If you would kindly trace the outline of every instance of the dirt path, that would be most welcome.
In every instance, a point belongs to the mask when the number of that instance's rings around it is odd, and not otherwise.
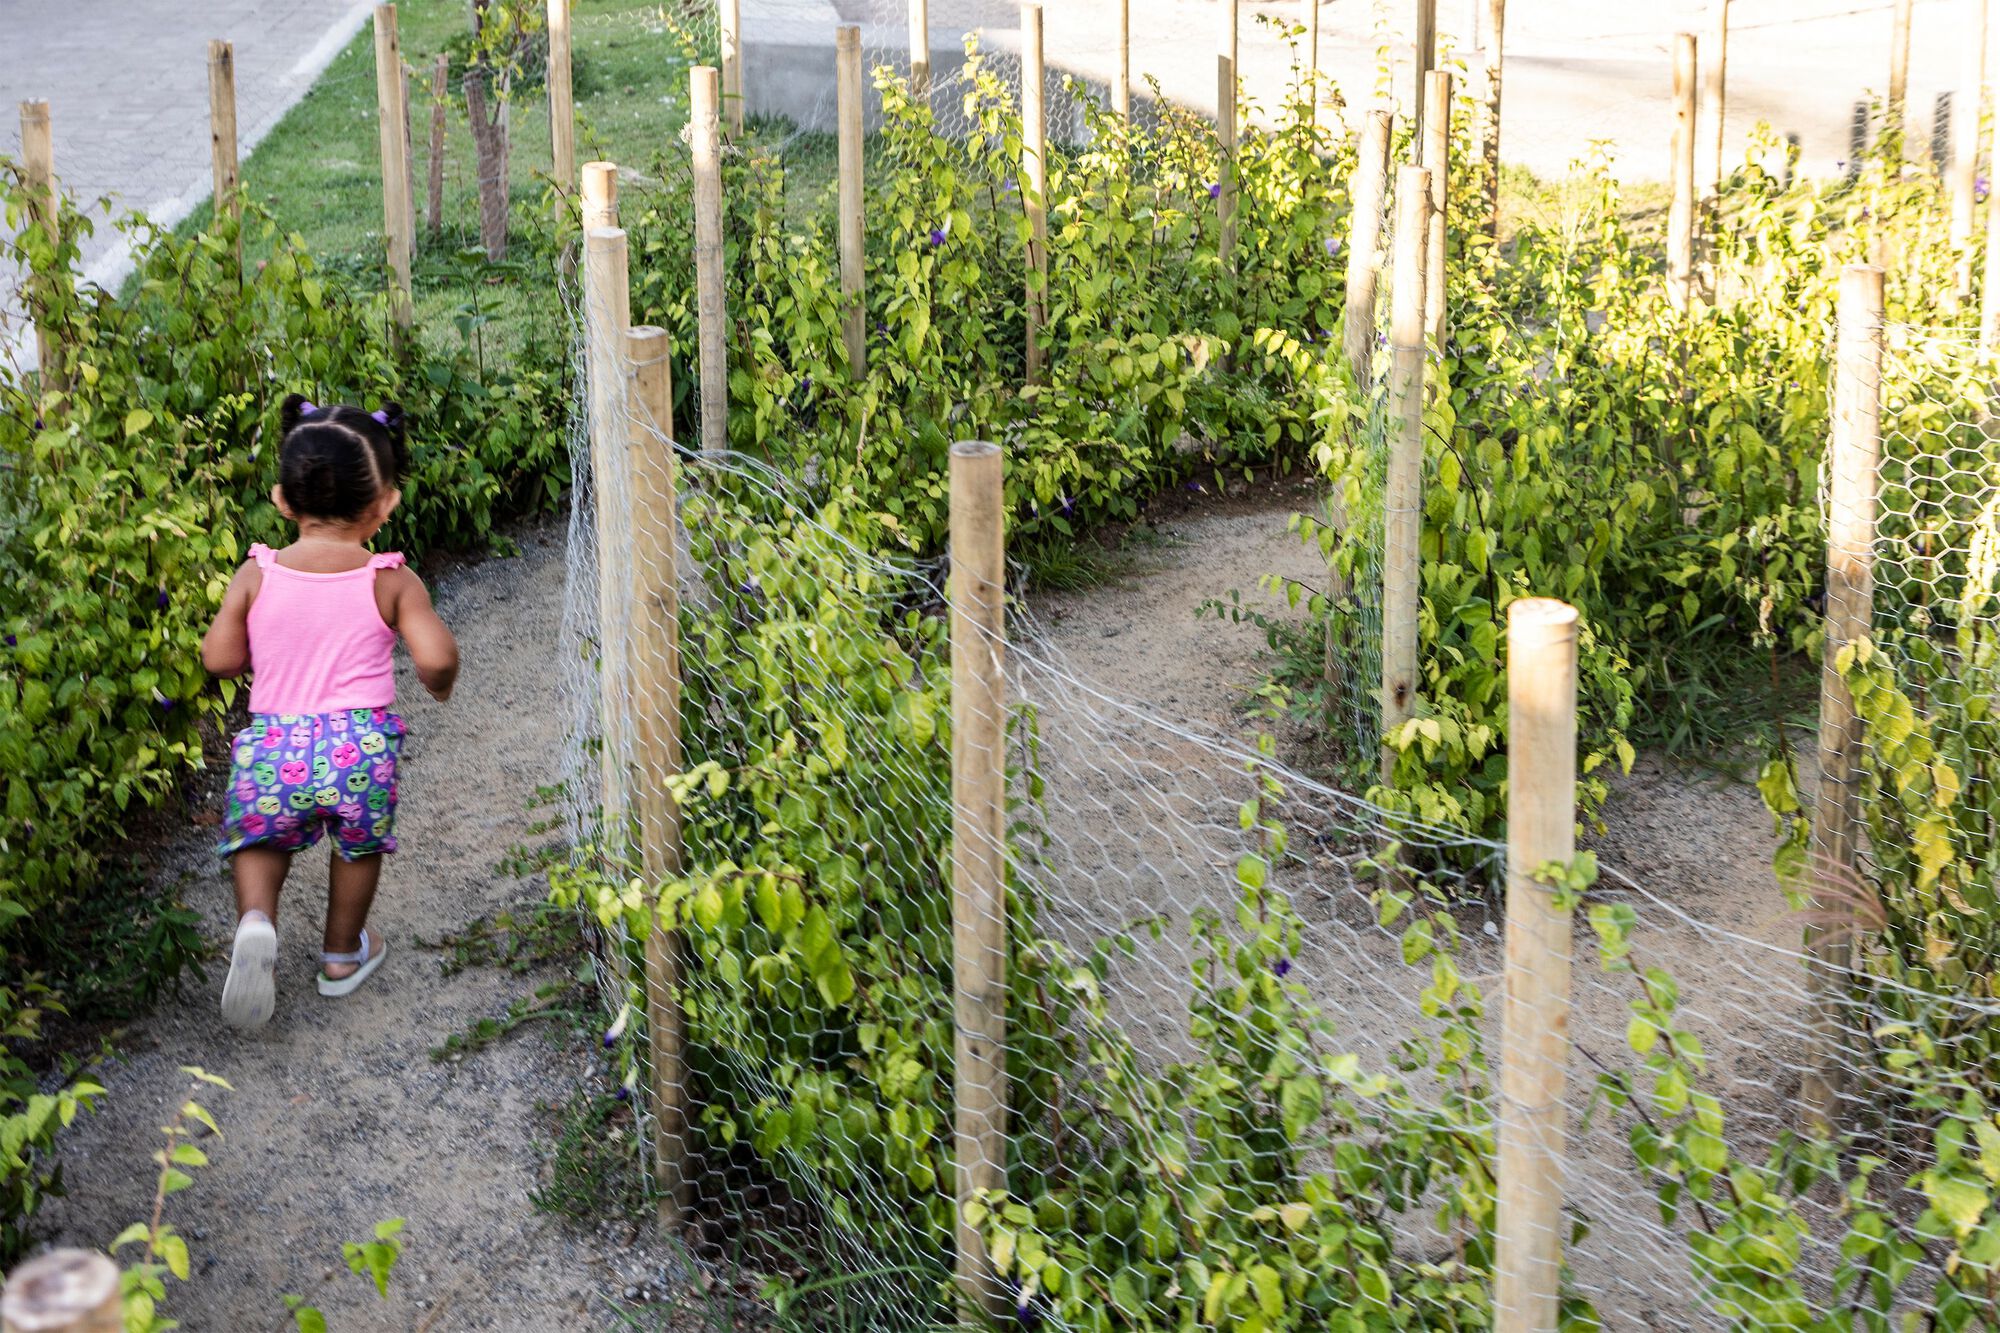
[[[1239,590],[1246,603],[1277,617],[1297,615],[1256,585],[1267,571],[1317,584],[1324,575],[1316,554],[1285,531],[1288,512],[1312,504],[1311,492],[1283,487],[1155,525],[1168,542],[1129,578],[1092,590],[1036,600],[1048,662],[1022,665],[1018,688],[1039,708],[1050,839],[1035,876],[1056,935],[1078,945],[1153,914],[1165,927],[1116,964],[1105,988],[1112,1013],[1149,1058],[1169,1059],[1187,1052],[1188,921],[1202,909],[1230,911],[1236,858],[1252,846],[1235,824],[1236,804],[1250,794],[1240,752],[1257,728],[1242,707],[1266,668],[1260,629],[1196,616],[1203,601]],[[1604,835],[1588,840],[1605,862],[1639,884],[1641,961],[1665,964],[1680,983],[1686,1021],[1709,1046],[1712,1089],[1724,1098],[1738,1145],[1763,1145],[1787,1122],[1801,1044],[1799,979],[1782,951],[1797,946],[1798,931],[1769,870],[1773,831],[1755,789],[1744,782],[1643,757],[1632,775],[1616,780]],[[1662,1232],[1650,1194],[1633,1169],[1620,1126],[1604,1116],[1586,1130],[1582,1119],[1600,1065],[1631,1070],[1636,1062],[1624,1045],[1630,981],[1602,974],[1589,933],[1581,930],[1574,965],[1571,1170],[1566,1195],[1594,1223],[1592,1236],[1570,1252],[1576,1283],[1616,1328],[1701,1327],[1679,1241]],[[1366,812],[1341,812],[1333,794],[1301,787],[1282,808],[1300,857],[1279,874],[1307,928],[1294,973],[1337,1026],[1340,1042],[1372,1068],[1387,1069],[1398,1041],[1429,1026],[1418,1006],[1429,971],[1402,965],[1395,936],[1377,927],[1352,864],[1352,832],[1371,827]],[[1475,907],[1462,913],[1461,967],[1488,995],[1488,1057],[1497,1061],[1501,955],[1497,922]]]
[[[529,1203],[547,1123],[537,1104],[561,1099],[586,1073],[591,1053],[559,1049],[532,1027],[454,1066],[432,1063],[430,1048],[529,991],[538,979],[473,968],[443,979],[438,955],[415,947],[542,890],[496,868],[511,846],[532,841],[530,798],[555,775],[562,726],[550,656],[556,643],[564,576],[562,533],[554,527],[521,533],[522,551],[440,579],[437,602],[464,646],[465,676],[450,706],[435,706],[404,671],[398,693],[409,724],[400,835],[373,918],[392,950],[377,978],[348,1000],[324,1001],[311,989],[324,902],[324,862],[300,860],[280,913],[279,1011],[267,1030],[241,1037],[216,1019],[221,970],[133,1030],[123,1055],[99,1071],[110,1093],[101,1113],[81,1120],[64,1141],[70,1196],[47,1209],[56,1241],[98,1247],[150,1210],[158,1130],[189,1083],[178,1067],[195,1063],[230,1079],[237,1090],[207,1099],[225,1134],[191,1189],[170,1201],[168,1215],[189,1235],[195,1280],[174,1286],[166,1310],[193,1331],[288,1328],[278,1293],[299,1292],[324,1308],[334,1329],[543,1330],[609,1325],[599,1292],[621,1293],[656,1271],[648,1256],[553,1225]],[[225,940],[234,920],[227,882],[212,854],[212,829],[193,828],[162,856],[164,873],[184,876],[214,939]],[[377,1219],[408,1218],[406,1259],[385,1302],[341,1263],[342,1242],[367,1238]]]

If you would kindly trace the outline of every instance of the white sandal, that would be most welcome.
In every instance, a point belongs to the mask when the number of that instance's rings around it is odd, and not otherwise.
[[[225,1022],[239,1029],[259,1028],[270,1021],[275,1007],[275,967],[277,943],[274,925],[260,915],[254,919],[247,917],[240,921],[234,937],[230,966],[222,991],[221,1010]]]
[[[386,945],[372,939],[364,926],[360,932],[360,949],[343,953],[322,952],[322,968],[317,977],[317,987],[320,995],[328,997],[342,997],[350,994],[360,987],[377,968],[386,956]],[[338,979],[329,978],[324,970],[324,964],[359,963],[354,973]]]

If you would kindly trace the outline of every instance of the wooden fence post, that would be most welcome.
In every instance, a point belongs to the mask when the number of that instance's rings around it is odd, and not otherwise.
[[[1489,34],[1485,51],[1485,78],[1483,119],[1481,126],[1481,149],[1486,197],[1484,227],[1487,237],[1497,239],[1500,205],[1500,157],[1505,14],[1506,0],[1487,0]]]
[[[1321,0],[1304,0],[1306,37],[1306,64],[1307,83],[1311,105],[1310,126],[1316,133],[1320,122],[1320,63],[1319,56],[1320,38]]]
[[[1724,126],[1726,111],[1726,69],[1730,0],[1709,0],[1712,21],[1707,41],[1701,49],[1702,93],[1700,115],[1706,118],[1704,177],[1702,191],[1704,204],[1712,205],[1719,198],[1725,177],[1723,165],[1725,137]]]
[[[1819,728],[1819,780],[1813,818],[1814,847],[1808,870],[1815,906],[1805,935],[1814,995],[1812,1048],[1807,1052],[1800,1092],[1802,1124],[1824,1131],[1834,1125],[1846,1067],[1842,1017],[1846,973],[1852,954],[1853,887],[1860,833],[1858,760],[1862,737],[1850,694],[1836,666],[1839,653],[1848,644],[1871,633],[1880,428],[1880,393],[1884,307],[1882,268],[1857,264],[1844,270],[1838,303],[1834,414],[1829,451],[1827,594]]]
[[[1425,141],[1424,106],[1426,77],[1436,64],[1436,0],[1415,0],[1415,18],[1413,40],[1414,67],[1412,100],[1414,111],[1412,154],[1419,154]]]
[[[570,0],[547,0],[546,16],[549,46],[547,84],[551,130],[553,176],[559,189],[568,191],[576,180],[575,144],[575,119],[572,86],[572,47],[570,13]]]
[[[1425,138],[1421,163],[1429,172],[1430,215],[1426,250],[1425,327],[1434,345],[1442,349],[1446,326],[1448,218],[1450,134],[1453,75],[1449,70],[1433,69],[1425,77]]]
[[[427,229],[433,240],[441,235],[444,185],[444,162],[447,128],[449,56],[441,52],[434,61],[431,82],[432,112],[429,141],[427,196]]]
[[[237,133],[237,108],[233,45],[225,40],[210,40],[208,51],[208,68],[210,97],[213,203],[215,216],[219,219],[226,215],[240,217],[239,167]]]
[[[618,226],[618,169],[615,163],[595,160],[581,167],[581,224],[586,235],[593,229]]]
[[[1379,253],[1391,133],[1391,113],[1384,108],[1369,111],[1362,124],[1350,192],[1351,199],[1345,293],[1344,348],[1356,384],[1366,398],[1372,390],[1378,277],[1382,261]]]
[[[623,854],[626,837],[627,785],[625,769],[611,738],[624,732],[626,688],[626,561],[615,527],[605,519],[624,498],[621,462],[625,457],[629,434],[624,333],[629,324],[629,270],[626,232],[614,227],[596,227],[585,233],[584,327],[592,485],[598,512],[596,547],[599,602],[599,684],[604,730],[601,840],[605,854],[615,860]]]
[[[1392,361],[1390,391],[1393,418],[1384,501],[1381,726],[1384,737],[1413,715],[1417,690],[1422,472],[1424,456],[1423,415],[1425,396],[1425,287],[1429,236],[1430,174],[1424,167],[1405,164],[1398,168],[1396,190],[1395,263],[1392,281]],[[1391,781],[1397,753],[1385,740],[1380,750],[1383,781]]]
[[[119,1268],[103,1253],[59,1248],[24,1262],[10,1275],[0,1296],[0,1328],[7,1333],[121,1333],[124,1326]]]
[[[719,0],[720,45],[722,92],[726,107],[725,114],[731,141],[742,137],[744,121],[744,87],[740,8],[740,0]]]
[[[991,1273],[981,1232],[965,1220],[965,1207],[979,1191],[1005,1188],[1007,1152],[1006,1044],[1007,1040],[1006,835],[1005,557],[1002,453],[992,442],[958,442],[951,448],[949,508],[952,695],[955,1151],[958,1216],[956,1274],[967,1310],[1011,1316],[1006,1291]]]
[[[399,60],[401,125],[403,141],[403,158],[405,181],[403,193],[406,215],[406,233],[413,258],[418,248],[416,172],[415,166],[412,105],[410,95],[411,66]]]
[[[911,99],[928,107],[930,102],[931,75],[927,0],[908,0],[910,87]]]
[[[1567,1228],[1562,1212],[1563,1154],[1568,1107],[1565,1098],[1572,935],[1570,915],[1535,874],[1547,862],[1568,864],[1574,857],[1576,751],[1577,611],[1554,599],[1524,598],[1511,602],[1508,618],[1509,778],[1504,983],[1496,1187],[1494,1315],[1496,1333],[1552,1333],[1557,1328],[1561,1256]]]
[[[852,375],[858,380],[866,376],[865,236],[863,224],[863,161],[862,60],[859,26],[840,26],[836,34],[839,248],[843,338]]]
[[[1130,0],[1118,0],[1119,27],[1117,69],[1110,93],[1112,111],[1128,121],[1131,114],[1131,43]]]
[[[1237,227],[1235,215],[1236,157],[1238,142],[1238,110],[1240,34],[1239,0],[1223,0],[1224,27],[1217,65],[1217,128],[1220,157],[1218,207],[1218,255],[1225,272],[1233,272]]]
[[[1952,133],[1949,184],[1951,205],[1949,239],[1958,258],[1953,284],[1944,303],[1947,311],[1957,311],[1970,296],[1973,272],[1972,242],[1976,210],[1976,170],[1982,135],[1985,48],[1987,43],[1988,0],[1966,0],[1968,10],[1960,85],[1952,100]]]
[[[60,225],[60,203],[53,167],[53,146],[50,108],[47,100],[23,100],[19,106],[23,172],[30,195],[30,219],[41,226],[52,240],[57,238]],[[37,361],[43,389],[65,386],[59,359],[59,329],[46,314],[48,276],[30,273],[28,287],[36,335]]]
[[[1695,35],[1682,32],[1675,37],[1673,73],[1674,121],[1672,148],[1672,196],[1669,213],[1667,241],[1667,289],[1670,302],[1675,310],[1688,311],[1691,298],[1693,267],[1694,203],[1694,140],[1696,101],[1697,47]]]
[[[1042,370],[1041,332],[1046,319],[1047,285],[1047,227],[1046,204],[1047,178],[1043,7],[1038,3],[1021,6],[1022,87],[1021,92],[1023,131],[1021,195],[1031,225],[1026,282],[1026,380],[1032,385],[1040,382]]]
[[[629,370],[630,561],[631,665],[634,747],[633,782],[642,868],[648,882],[658,884],[682,873],[682,813],[667,783],[684,768],[680,729],[681,672],[678,635],[677,484],[671,412],[670,345],[665,329],[641,325],[626,330],[625,355]],[[660,1221],[671,1231],[694,1206],[693,1176],[688,1166],[684,1011],[679,999],[684,955],[680,933],[657,921],[645,940],[646,1005],[655,1170],[661,1196]]]
[[[1890,48],[1890,65],[1885,113],[1885,134],[1893,137],[1893,150],[1901,161],[1905,156],[1903,148],[1906,126],[1906,112],[1912,10],[1913,0],[1896,0]]]
[[[408,198],[409,174],[405,151],[405,125],[402,106],[403,84],[395,4],[387,3],[374,7],[374,28],[379,134],[385,237],[391,284],[391,313],[397,329],[407,334],[414,316],[411,292],[412,239],[408,233],[410,214]]]
[[[701,65],[691,70],[691,140],[694,195],[695,258],[699,351],[700,439],[703,450],[727,450],[728,444],[727,324],[726,320],[722,208],[720,106],[721,95],[719,70]]]

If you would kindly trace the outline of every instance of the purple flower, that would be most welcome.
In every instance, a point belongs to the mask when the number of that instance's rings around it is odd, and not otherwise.
[[[1326,253],[1330,258],[1337,253],[1339,246],[1339,238],[1331,235],[1324,238],[1323,245]]]
[[[1385,347],[1389,344],[1386,334],[1378,330],[1375,341],[1378,348]]]
[[[163,587],[157,592],[156,603],[158,609],[164,611],[170,606],[170,597],[168,591]]]
[[[1186,484],[1186,489],[1191,493],[1202,493],[1204,489],[1199,481],[1190,480]]]
[[[1014,194],[1018,188],[1015,178],[1008,178],[1003,183],[1002,188],[1002,192],[1006,194]]]
[[[946,231],[942,228],[932,228],[929,233],[929,244],[934,248],[942,246],[946,239]]]
[[[1987,176],[1980,175],[1975,178],[1975,198],[1982,201],[1989,191],[1989,182]]]
[[[5,637],[5,642],[8,647],[12,648],[17,646],[17,640],[16,635],[9,633]]]
[[[614,1093],[615,1098],[620,1101],[627,1101],[630,1097],[630,1089],[621,1085]]]
[[[1277,978],[1282,979],[1289,975],[1293,965],[1289,959],[1280,957],[1273,965],[1272,971]]]
[[[37,431],[41,430],[45,428],[45,424],[43,418],[38,414],[34,420],[34,426]]]
[[[1222,185],[1218,182],[1212,182],[1208,187],[1208,194],[1211,199],[1217,199],[1221,196],[1222,190]]]
[[[1068,495],[1063,495],[1060,502],[1060,511],[1063,517],[1067,518],[1073,515],[1075,508],[1075,499]]]
[[[175,706],[173,700],[165,697],[160,697],[156,699],[156,704],[159,710],[163,714],[167,714],[171,712]]]

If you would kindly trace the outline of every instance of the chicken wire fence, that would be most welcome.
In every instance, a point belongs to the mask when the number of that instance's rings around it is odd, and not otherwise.
[[[997,1306],[1049,1327],[1143,1326],[1191,1318],[1238,1278],[1253,1309],[1275,1255],[1297,1266],[1274,1280],[1302,1310],[1340,1290],[1340,1236],[1359,1227],[1378,1243],[1347,1302],[1442,1325],[1455,1302],[1485,1303],[1496,1280],[1494,1150],[1499,1123],[1528,1102],[1502,1098],[1501,994],[1524,978],[1564,979],[1571,1005],[1562,1085],[1542,1087],[1564,1142],[1540,1142],[1561,1198],[1565,1309],[1619,1327],[1770,1326],[1870,1312],[1994,1326],[1951,1252],[1970,1186],[1992,1167],[1954,1145],[2000,1139],[1985,1096],[1995,1004],[1980,987],[1888,967],[1871,947],[1834,966],[1800,948],[1802,923],[1774,880],[1766,909],[1733,916],[1648,888],[1643,871],[1606,865],[1578,908],[1572,952],[1509,960],[1499,903],[1506,849],[1393,812],[1285,766],[1265,746],[1152,712],[1066,664],[1016,576],[1006,608],[1004,713],[1008,822],[983,848],[1006,866],[1005,906],[953,919],[952,648],[951,565],[884,558],[814,469],[684,448],[626,376],[595,394],[581,373],[572,451],[576,484],[562,658],[571,717],[564,778],[573,837],[605,876],[594,902],[609,929],[608,995],[652,1144],[678,1163],[677,1234],[730,1280],[775,1274],[839,1298],[857,1326],[890,1329],[952,1325],[956,1169],[954,1047],[971,1020],[954,985],[954,932],[1001,940],[1007,980],[978,1013],[1007,1022],[981,1105],[1004,1125],[1005,1161],[987,1163],[1009,1196],[978,1215]],[[1884,410],[1882,620],[1906,593],[1889,567],[1915,549],[1891,515],[1956,551],[1920,580],[1985,613],[1967,571],[1992,570],[1986,428],[1991,365],[1965,338],[1893,333]],[[1384,262],[1370,394],[1353,442],[1364,456],[1343,517],[1362,553],[1330,660],[1355,738],[1379,736],[1380,591],[1393,279]],[[1845,1092],[1830,1149],[1798,1136],[1803,1085],[1830,1076]],[[669,874],[644,852],[671,792],[684,847]],[[673,1031],[671,1077],[649,1064],[648,1001]],[[657,744],[667,709],[682,726],[677,764]]]

